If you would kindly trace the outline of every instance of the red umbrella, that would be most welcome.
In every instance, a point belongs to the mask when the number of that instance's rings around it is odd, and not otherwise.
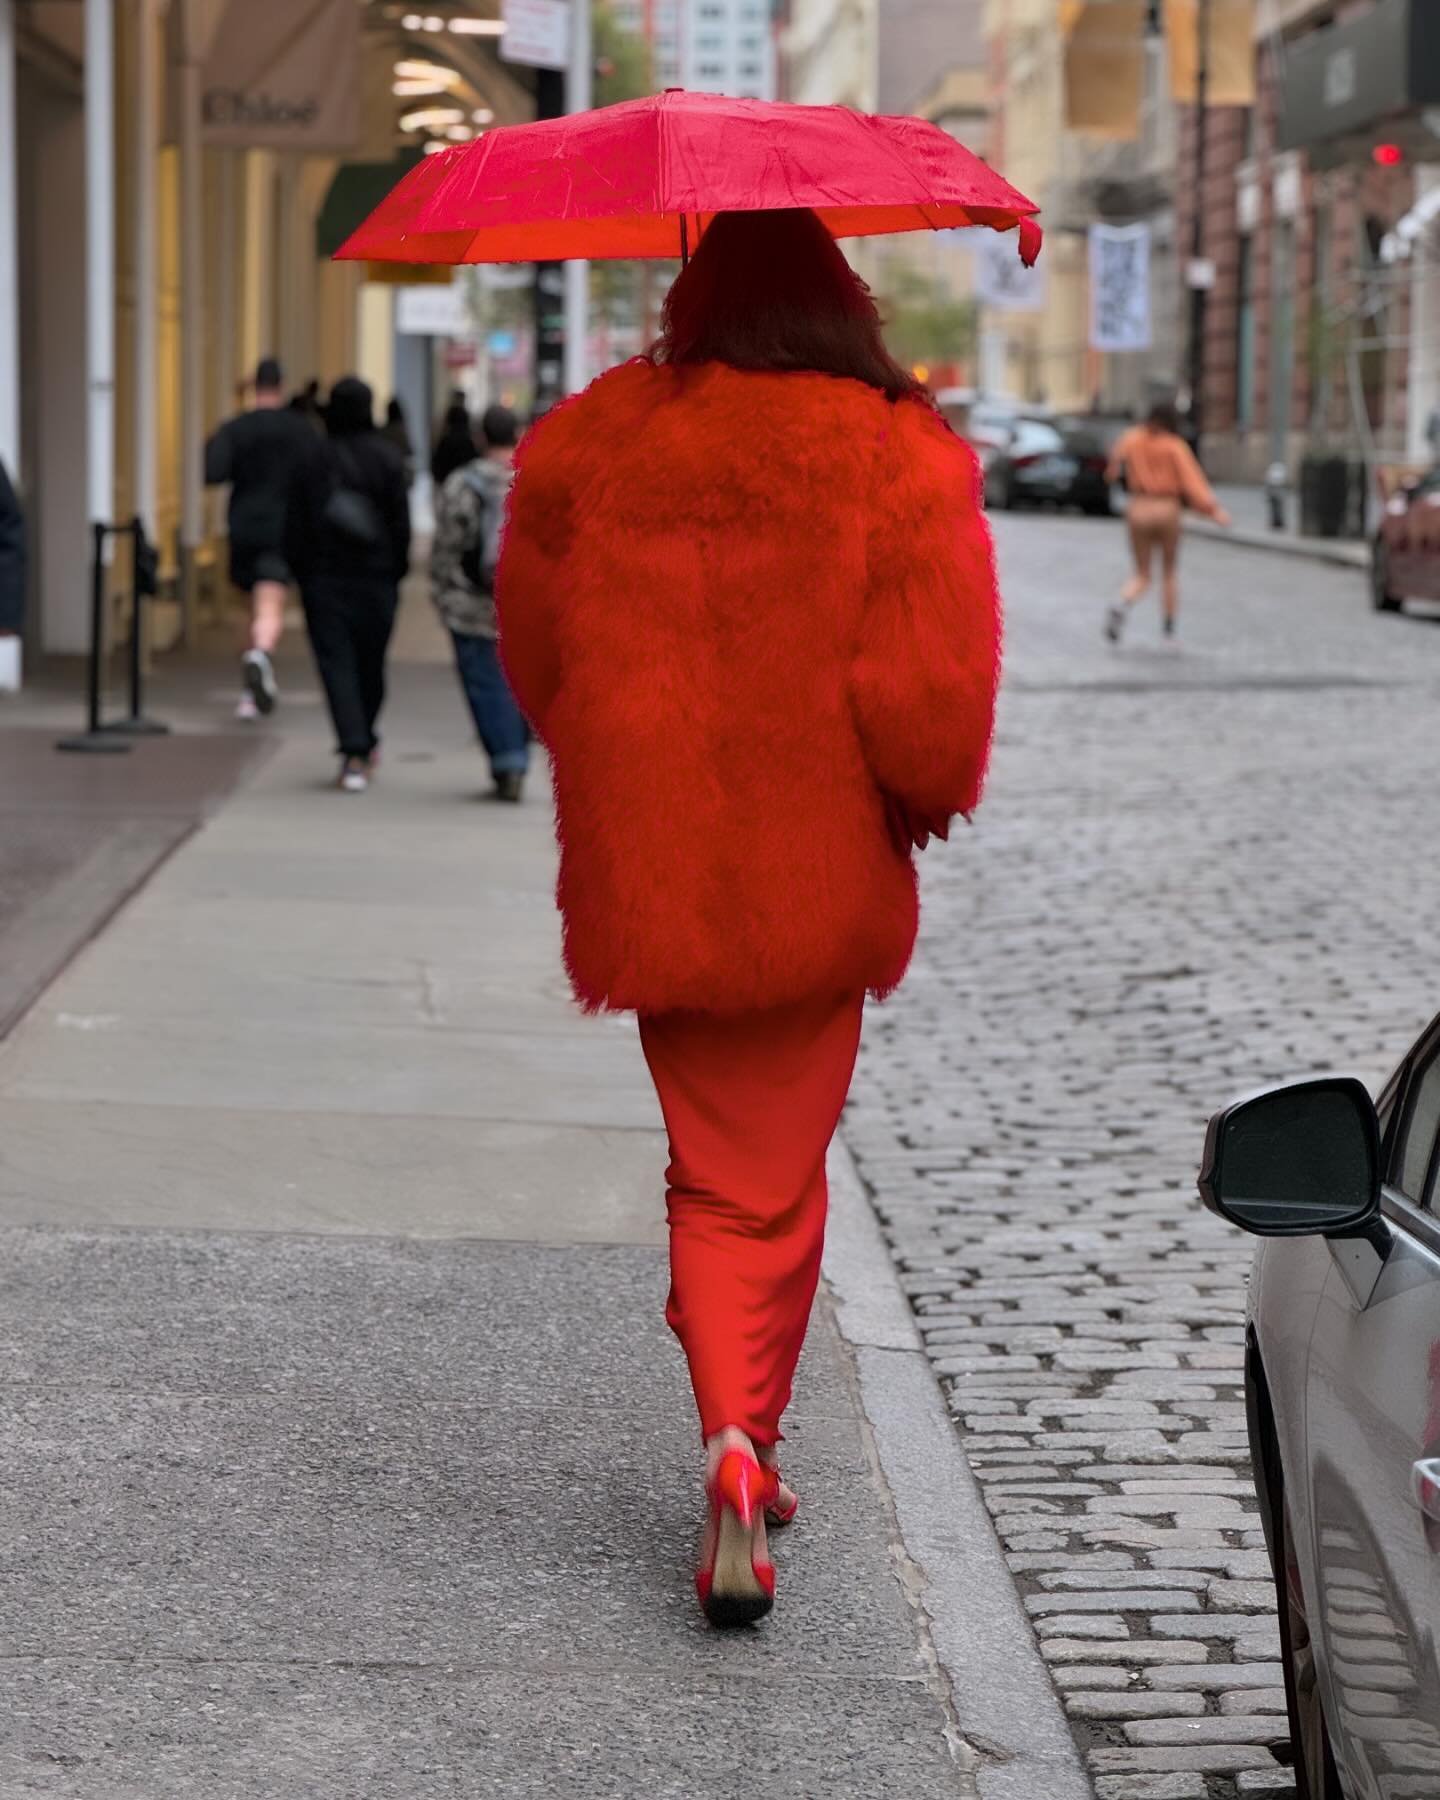
[[[338,251],[340,258],[417,263],[523,262],[580,258],[676,258],[698,239],[710,217],[726,211],[813,208],[838,238],[959,227],[1019,228],[1020,257],[1033,264],[1042,240],[1033,204],[938,126],[919,118],[870,116],[839,107],[798,106],[671,90],[661,94],[556,120],[498,129],[428,157],[407,175]]]

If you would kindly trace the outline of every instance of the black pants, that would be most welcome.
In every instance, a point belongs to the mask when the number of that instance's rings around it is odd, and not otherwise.
[[[367,758],[379,743],[375,728],[385,695],[385,658],[398,607],[398,588],[392,580],[376,576],[342,577],[323,576],[305,584],[302,595],[308,634],[336,732],[339,752],[346,757]]]

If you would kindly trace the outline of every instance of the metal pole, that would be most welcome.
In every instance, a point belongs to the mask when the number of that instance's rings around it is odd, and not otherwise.
[[[18,245],[18,126],[15,79],[15,0],[0,0],[0,458],[18,488],[20,481],[19,249]]]
[[[135,77],[134,202],[135,298],[133,445],[135,510],[151,535],[156,530],[158,406],[156,188],[157,184],[159,0],[137,0],[137,57]]]
[[[143,694],[146,653],[146,599],[155,591],[146,568],[148,544],[143,522],[138,516],[122,529],[131,539],[132,610],[128,662],[129,690],[129,712],[127,717],[104,728],[109,732],[132,736],[156,736],[169,734],[169,726],[146,717],[143,706]]]
[[[84,140],[86,180],[86,231],[88,434],[88,516],[92,522],[107,521],[113,508],[114,464],[115,284],[114,166],[115,162],[113,0],[85,0]]]
[[[106,584],[105,564],[109,527],[101,520],[92,521],[91,622],[87,690],[87,729],[82,733],[59,740],[55,748],[66,752],[96,754],[115,754],[128,752],[131,746],[124,737],[105,731],[101,725],[101,669],[104,639]]]
[[[575,394],[588,383],[589,297],[589,265],[585,260],[570,260],[564,267],[565,344],[564,349],[564,376],[566,393]],[[593,66],[591,0],[571,0],[571,25],[568,69],[566,79],[566,111],[569,115],[588,111],[592,104]]]
[[[562,265],[551,261],[536,264],[533,294],[535,346],[533,412],[538,416],[546,412],[563,396],[565,388],[564,374],[568,359],[564,347],[564,296],[566,291]],[[565,79],[562,71],[539,68],[536,72],[536,117],[541,120],[562,117],[565,106]]]
[[[194,624],[196,601],[196,553],[203,539],[203,501],[202,472],[204,402],[202,154],[201,135],[201,73],[195,0],[176,0],[181,6],[181,51],[179,95],[181,303],[181,475],[182,639],[188,641]]]
[[[1195,98],[1195,156],[1192,188],[1194,209],[1191,239],[1189,346],[1190,427],[1197,454],[1200,450],[1203,425],[1203,398],[1205,363],[1205,340],[1208,288],[1201,278],[1205,241],[1205,192],[1210,41],[1212,0],[1199,0],[1197,23],[1197,52]]]

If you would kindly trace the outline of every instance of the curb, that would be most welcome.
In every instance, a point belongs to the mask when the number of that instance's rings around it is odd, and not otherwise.
[[[1260,550],[1364,572],[1369,568],[1370,554],[1367,546],[1350,542],[1296,538],[1292,534],[1238,527],[1219,527],[1208,521],[1186,518],[1186,532],[1238,548]]]
[[[1093,1800],[1093,1790],[994,1530],[979,1486],[966,1459],[894,1271],[893,1262],[850,1154],[837,1138],[829,1160],[831,1200],[824,1270],[838,1327],[854,1358],[861,1400],[896,1517],[902,1548],[917,1574],[917,1594],[958,1726],[977,1759],[971,1777],[982,1800]]]

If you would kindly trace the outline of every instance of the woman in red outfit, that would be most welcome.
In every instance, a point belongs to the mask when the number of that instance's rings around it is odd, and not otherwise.
[[[561,847],[559,887],[568,971],[586,1009],[634,1009],[669,1133],[670,1323],[686,1351],[705,1443],[709,1518],[696,1585],[715,1623],[749,1622],[768,1612],[775,1591],[764,1526],[792,1517],[797,1502],[776,1471],[776,1444],[819,1275],[826,1205],[825,1160],[853,1072],[865,993],[888,994],[903,977],[917,931],[915,849],[977,803],[990,744],[998,668],[999,607],[974,458],[885,351],[874,303],[815,214],[790,212],[719,216],[668,297],[661,343],[546,417],[522,447],[497,587],[503,657],[516,696],[551,753]]]

